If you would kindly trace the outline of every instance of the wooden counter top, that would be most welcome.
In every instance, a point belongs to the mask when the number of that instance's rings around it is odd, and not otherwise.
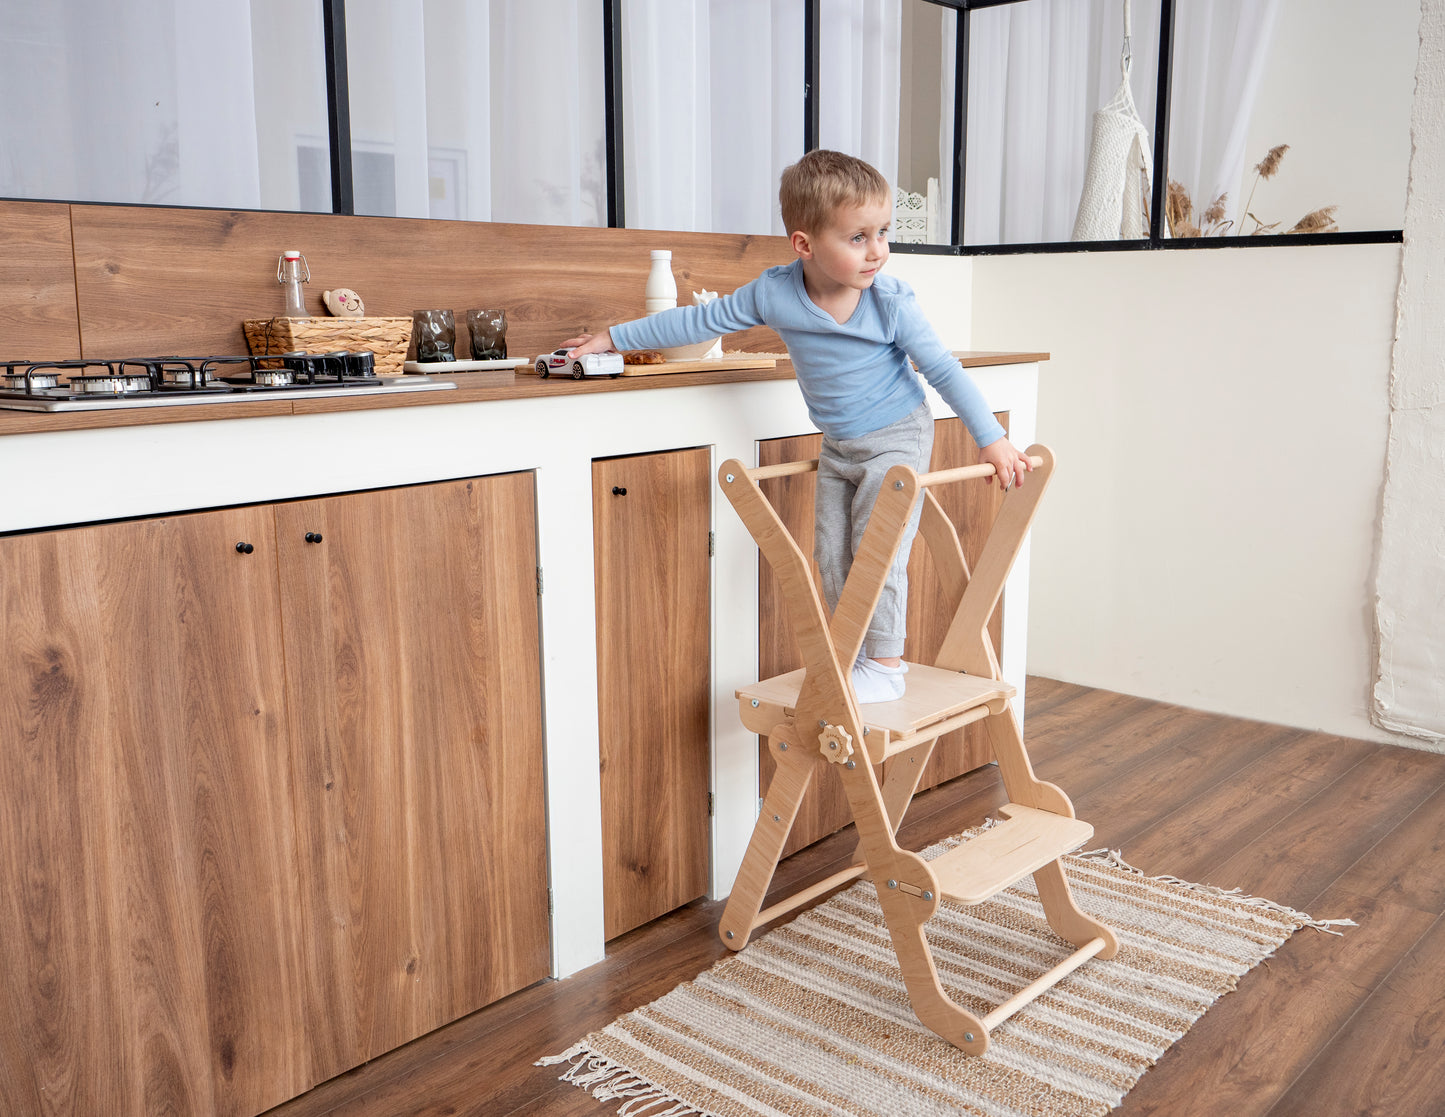
[[[535,374],[504,370],[453,374],[436,378],[455,382],[456,390],[427,392],[380,392],[375,395],[289,398],[274,396],[203,405],[84,411],[38,412],[0,410],[0,435],[257,417],[307,414],[617,392],[664,390],[670,388],[787,379],[794,377],[791,362],[780,359],[775,367],[607,379],[538,378]],[[965,368],[1047,361],[1048,353],[955,351]]]

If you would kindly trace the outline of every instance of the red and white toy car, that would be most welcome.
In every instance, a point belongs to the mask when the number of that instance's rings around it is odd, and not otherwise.
[[[565,375],[569,373],[575,380],[587,377],[606,377],[615,378],[621,375],[624,365],[622,354],[615,352],[589,354],[573,359],[567,357],[568,349],[562,348],[536,358],[535,368],[540,377],[547,378],[552,374]]]

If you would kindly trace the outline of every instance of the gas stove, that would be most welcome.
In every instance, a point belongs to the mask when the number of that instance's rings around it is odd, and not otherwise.
[[[244,398],[273,398],[277,396],[341,396],[386,392],[454,389],[455,383],[418,376],[377,377],[372,352],[334,351],[323,355],[295,352],[269,357],[239,356],[120,358],[0,362],[0,409],[39,411],[91,410],[232,402]]]

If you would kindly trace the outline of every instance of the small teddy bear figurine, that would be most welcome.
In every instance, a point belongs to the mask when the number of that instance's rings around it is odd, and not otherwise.
[[[361,298],[355,291],[344,288],[339,288],[334,290],[323,291],[323,301],[329,312],[334,316],[349,317],[364,317],[364,308]]]

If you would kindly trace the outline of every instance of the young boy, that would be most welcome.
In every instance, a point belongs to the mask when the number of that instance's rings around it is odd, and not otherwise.
[[[964,422],[1006,491],[1033,466],[1007,439],[976,386],[933,332],[907,284],[879,273],[887,258],[892,195],[882,175],[861,160],[836,152],[815,149],[782,173],[779,195],[783,220],[797,260],[768,269],[757,279],[705,306],[682,307],[568,341],[572,356],[615,349],[657,349],[692,343],[758,325],[773,327],[786,344],[811,419],[823,433],[816,481],[814,550],[829,610],[835,608],[885,473],[895,464],[907,464],[921,474],[929,469],[934,428],[924,392],[910,361]],[[919,514],[916,507],[851,674],[859,702],[889,701],[904,694],[906,567]]]

